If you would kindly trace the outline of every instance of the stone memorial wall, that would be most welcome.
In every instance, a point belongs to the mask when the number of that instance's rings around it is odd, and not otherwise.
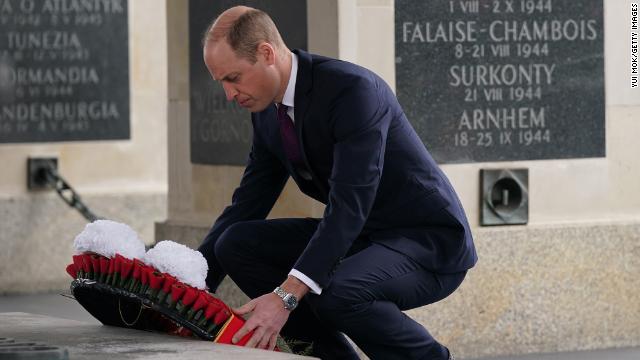
[[[47,142],[57,141],[125,139],[130,138],[129,108],[128,4],[126,0],[0,0],[0,143]]]
[[[409,119],[436,160],[445,163],[598,157],[605,157],[605,106],[604,85],[603,0],[445,0],[429,1],[395,0],[395,27],[397,95]]]

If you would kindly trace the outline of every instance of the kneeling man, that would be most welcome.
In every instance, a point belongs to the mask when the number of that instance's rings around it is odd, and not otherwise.
[[[238,312],[252,315],[236,336],[236,340],[253,329],[254,334],[247,346],[273,348],[278,334],[313,344],[313,355],[328,359],[358,359],[356,354],[343,334],[347,334],[371,359],[450,359],[449,350],[435,340],[423,326],[405,315],[402,311],[437,302],[455,291],[478,259],[464,211],[450,183],[436,164],[410,124],[390,87],[373,72],[354,64],[287,48],[271,18],[264,12],[246,7],[234,7],[224,12],[211,24],[203,40],[204,60],[213,79],[221,83],[228,99],[251,111],[253,127],[253,143],[244,175],[228,206],[217,220],[199,248],[209,262],[208,285],[213,292],[227,274],[251,299]],[[322,218],[297,218],[265,220],[290,176],[302,192],[327,205]]]

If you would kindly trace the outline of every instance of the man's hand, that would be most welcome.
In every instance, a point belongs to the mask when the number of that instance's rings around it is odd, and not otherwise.
[[[273,293],[268,293],[252,300],[248,303],[238,309],[234,309],[234,312],[240,315],[252,313],[250,317],[239,331],[232,337],[232,342],[236,343],[252,330],[255,330],[254,334],[245,346],[273,350],[276,344],[276,340],[278,335],[288,319],[290,311],[285,309],[282,299],[277,295]],[[294,294],[299,302],[309,291],[309,287],[293,276],[289,275],[281,287],[286,291]]]
[[[255,330],[254,334],[245,346],[273,350],[276,344],[277,337],[280,331],[288,319],[290,312],[284,308],[282,299],[273,293],[268,293],[252,300],[243,306],[233,311],[240,315],[252,313],[250,318],[246,322],[242,328],[233,336],[232,342],[236,343],[252,330]]]

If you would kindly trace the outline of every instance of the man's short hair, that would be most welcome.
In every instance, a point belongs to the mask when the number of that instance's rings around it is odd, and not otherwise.
[[[238,57],[248,59],[252,64],[258,60],[256,54],[258,46],[261,42],[266,42],[271,44],[276,48],[284,47],[284,43],[276,26],[267,13],[257,9],[250,9],[236,19],[227,26],[220,26],[219,24],[213,29],[218,19],[214,20],[208,27],[204,34],[202,42],[203,46],[210,41],[216,42],[222,39],[226,40]]]

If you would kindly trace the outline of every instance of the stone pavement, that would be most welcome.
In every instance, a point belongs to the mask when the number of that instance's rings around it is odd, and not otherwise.
[[[37,295],[20,295],[0,296],[0,338],[7,337],[22,341],[35,341],[69,349],[69,360],[80,359],[100,360],[129,359],[179,360],[186,359],[232,359],[236,360],[253,359],[275,360],[284,359],[310,359],[312,358],[214,343],[143,331],[103,326],[73,299],[57,294],[41,294]]]
[[[58,354],[52,354],[55,358],[66,359],[108,360],[115,359],[137,360],[216,359],[261,359],[268,360],[291,359],[302,359],[306,357],[295,355],[214,343],[150,332],[99,325],[41,315],[17,312],[0,312],[0,338],[11,338],[18,343],[36,343],[49,345],[49,352],[55,347]],[[68,356],[63,352],[64,348],[68,352]]]
[[[38,295],[18,295],[0,296],[0,337],[24,338],[27,333],[23,330],[19,333],[9,330],[5,320],[8,316],[15,321],[17,314],[7,314],[9,312],[19,312],[45,315],[74,321],[69,322],[59,319],[62,323],[73,325],[62,332],[52,329],[42,330],[38,336],[43,336],[39,341],[54,344],[51,339],[60,339],[72,344],[82,341],[90,348],[91,343],[97,341],[94,335],[104,334],[115,336],[109,346],[93,349],[92,359],[112,359],[116,358],[131,359],[188,359],[192,357],[202,359],[212,358],[225,359],[233,356],[234,360],[251,359],[269,359],[304,358],[289,355],[217,344],[165,335],[147,333],[134,330],[95,326],[100,324],[74,300],[57,294],[40,294]],[[514,356],[486,357],[479,360],[640,360],[640,348],[623,348],[548,354],[533,354]],[[89,331],[90,334],[79,338],[69,338],[70,331]],[[70,348],[71,355],[78,351],[85,351],[80,348]],[[131,341],[131,337],[142,340]],[[148,351],[147,355],[139,349]],[[70,356],[70,360],[79,357]],[[114,351],[118,355],[114,358]]]

